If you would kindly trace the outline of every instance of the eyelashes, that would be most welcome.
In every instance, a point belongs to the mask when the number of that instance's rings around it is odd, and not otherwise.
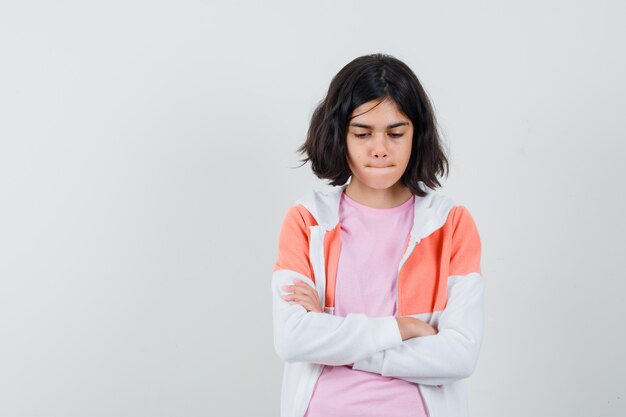
[[[403,134],[405,133],[390,133],[389,136],[393,138],[399,138],[405,135]],[[363,138],[369,135],[369,133],[354,133],[353,135],[358,138]]]

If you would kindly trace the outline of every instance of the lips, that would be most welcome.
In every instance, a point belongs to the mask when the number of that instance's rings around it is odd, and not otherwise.
[[[389,165],[387,166],[369,166],[367,167],[376,168],[386,168],[393,167],[393,165]]]

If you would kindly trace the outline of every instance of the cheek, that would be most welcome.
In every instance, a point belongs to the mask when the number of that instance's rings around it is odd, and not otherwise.
[[[411,146],[404,148],[402,154],[403,163],[404,165],[408,165],[411,155]]]
[[[346,150],[346,158],[348,165],[351,170],[354,168],[352,167],[355,156],[353,150],[348,146]]]
[[[356,148],[353,146],[348,145],[347,148],[348,160],[360,160],[362,157]]]
[[[412,150],[412,141],[408,141],[406,146],[405,149],[405,153],[407,161],[411,158],[410,157]]]

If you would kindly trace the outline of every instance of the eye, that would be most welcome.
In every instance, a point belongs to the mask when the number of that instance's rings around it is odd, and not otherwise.
[[[389,135],[394,138],[399,138],[403,136],[405,134],[403,133],[390,133]]]
[[[358,138],[361,138],[366,136],[367,135],[369,134],[367,133],[354,133],[354,136]]]

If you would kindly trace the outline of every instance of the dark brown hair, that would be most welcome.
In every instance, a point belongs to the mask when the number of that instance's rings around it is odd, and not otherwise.
[[[418,185],[419,180],[431,188],[442,187],[437,177],[449,174],[449,165],[436,126],[436,119],[428,97],[417,77],[407,65],[393,56],[379,53],[358,57],[346,65],[333,77],[326,96],[317,106],[312,116],[305,143],[296,150],[306,157],[300,161],[304,164],[310,160],[313,173],[320,179],[328,179],[333,186],[342,185],[346,183],[351,174],[347,159],[346,135],[349,119],[354,109],[371,100],[389,98],[393,100],[401,111],[411,120],[414,129],[411,155],[406,169],[400,180],[415,194],[421,196],[426,195]]]

